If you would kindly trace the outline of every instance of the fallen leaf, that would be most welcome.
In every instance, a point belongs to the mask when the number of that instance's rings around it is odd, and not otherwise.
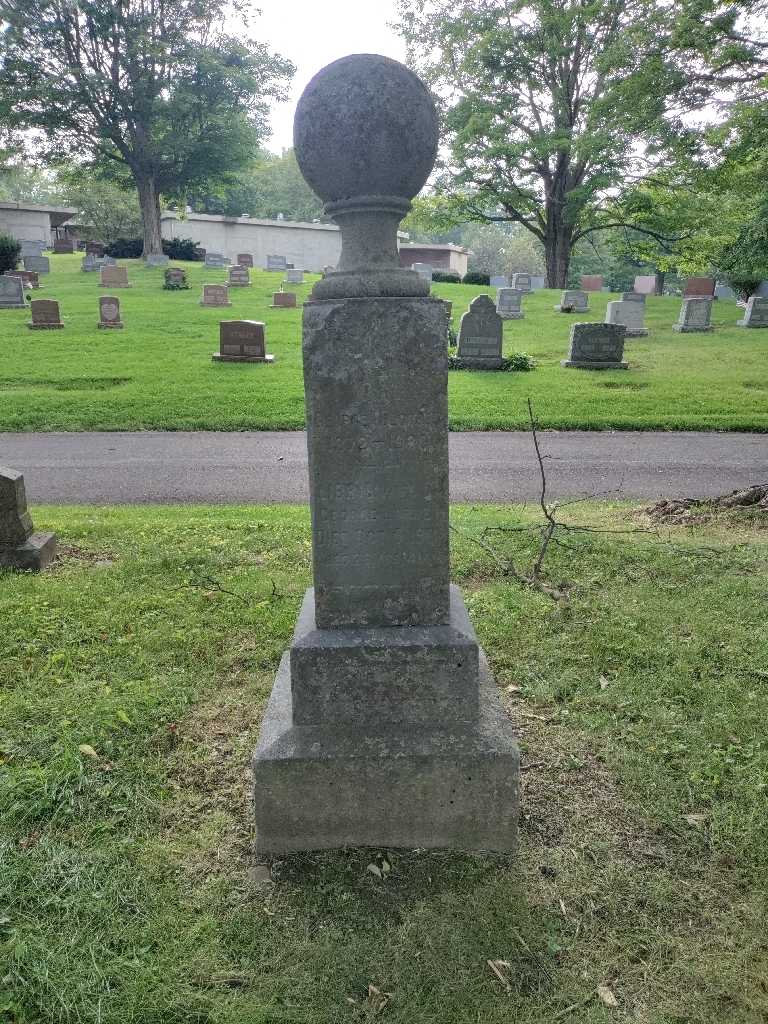
[[[487,959],[487,965],[501,984],[507,994],[511,994],[511,985],[505,971],[511,967],[511,962],[504,960],[497,960]]]
[[[596,990],[598,996],[603,1003],[605,1005],[611,1008],[617,1008],[619,1004],[615,996],[607,984],[603,983],[598,985]]]
[[[99,756],[93,747],[87,744],[81,744],[78,748],[79,752],[86,756],[97,760]]]
[[[116,717],[125,724],[131,725],[131,720],[127,714],[123,709],[118,709],[116,712]]]
[[[383,1011],[389,1004],[392,998],[392,993],[388,992],[383,992],[377,987],[369,982],[367,995],[365,1002],[367,1007],[377,1014]]]
[[[366,870],[371,873],[380,878],[382,877],[382,871],[377,865],[373,863],[368,863]]]
[[[605,676],[601,675],[599,678],[600,689],[605,690],[610,684],[610,682]]]
[[[693,813],[684,815],[684,820],[693,827],[699,827],[705,823],[707,819],[707,814],[701,813]]]

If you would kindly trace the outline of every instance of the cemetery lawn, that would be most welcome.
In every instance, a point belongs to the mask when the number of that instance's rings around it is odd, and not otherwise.
[[[251,288],[230,290],[231,308],[200,308],[202,282],[225,282],[226,270],[204,270],[202,264],[173,262],[189,271],[190,291],[163,291],[163,272],[126,259],[132,288],[113,292],[119,296],[125,328],[119,331],[97,330],[99,286],[99,274],[80,272],[80,256],[51,256],[52,274],[42,277],[42,289],[32,295],[59,299],[65,330],[30,332],[27,311],[0,310],[0,431],[187,429],[191,430],[300,429],[305,425],[301,354],[301,311],[268,308],[284,274],[253,271]],[[567,355],[569,329],[574,320],[603,320],[609,294],[591,294],[589,314],[559,314],[552,309],[560,293],[543,290],[524,299],[525,319],[505,323],[505,354],[524,351],[538,362],[533,373],[451,372],[449,385],[450,419],[452,430],[526,429],[528,396],[532,398],[542,426],[561,429],[768,430],[768,330],[744,330],[734,325],[742,313],[731,300],[715,302],[712,334],[676,334],[671,330],[680,309],[679,298],[649,298],[647,316],[650,338],[627,341],[628,371],[589,372],[562,368],[559,361]],[[267,350],[277,356],[274,365],[214,364],[210,355],[219,348],[219,320],[227,318],[261,319],[267,326]],[[474,286],[434,284],[433,294],[452,301],[454,329],[473,296],[493,290]],[[294,289],[302,303],[317,277],[307,274],[307,283]]]
[[[467,539],[487,526],[533,523],[532,509],[454,508],[454,570],[520,736],[524,757],[524,810],[518,860],[403,851],[360,850],[285,858],[267,872],[252,862],[248,764],[266,699],[310,575],[308,512],[302,508],[37,508],[37,528],[59,531],[63,557],[40,577],[0,574],[0,1019],[5,1024],[187,1024],[329,1024],[380,1020],[398,1024],[537,1024],[642,1021],[646,1024],[758,1024],[768,1017],[768,854],[766,696],[768,681],[768,532],[742,512],[714,525],[624,533],[572,532],[547,563],[551,579],[573,586],[567,610],[501,576],[488,554]],[[574,505],[569,519],[602,530],[633,530],[649,523],[628,505]],[[495,545],[525,562],[536,550],[531,532],[493,534]]]

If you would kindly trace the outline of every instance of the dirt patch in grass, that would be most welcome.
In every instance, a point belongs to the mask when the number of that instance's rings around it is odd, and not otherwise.
[[[645,515],[654,523],[692,526],[705,524],[724,517],[729,517],[742,522],[746,520],[753,525],[768,524],[768,484],[750,486],[743,490],[708,499],[683,498],[675,499],[665,499],[644,510]]]
[[[68,563],[89,564],[98,568],[108,568],[115,564],[118,558],[115,552],[103,549],[98,551],[84,548],[73,544],[58,542],[56,558],[52,564],[53,568]]]

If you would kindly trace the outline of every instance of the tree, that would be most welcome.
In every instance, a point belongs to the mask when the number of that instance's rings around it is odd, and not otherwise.
[[[710,87],[702,81],[695,82],[672,43],[674,8],[657,0],[469,0],[458,6],[450,0],[399,0],[400,29],[408,44],[409,62],[425,77],[441,99],[444,128],[449,150],[436,189],[450,194],[468,219],[517,222],[538,239],[544,247],[549,287],[565,287],[573,245],[580,239],[613,223],[608,216],[618,191],[656,164],[667,142],[686,137],[679,117],[682,107],[704,102]]]
[[[182,198],[187,190],[219,178],[239,168],[251,157],[267,129],[268,100],[280,97],[283,85],[292,72],[291,65],[258,42],[226,34],[221,27],[229,14],[244,17],[244,7],[236,0],[230,6],[223,0],[0,0],[0,21],[7,23],[0,39],[0,94],[4,96],[5,116],[11,126],[40,129],[48,141],[49,155],[86,158],[120,183],[138,190],[144,233],[144,255],[161,252],[160,195]]]
[[[58,176],[59,189],[65,204],[78,210],[77,221],[94,229],[94,237],[109,244],[119,238],[135,238],[141,234],[142,228],[141,214],[136,189],[127,190],[93,176],[85,176],[77,168],[69,167],[60,172]]]

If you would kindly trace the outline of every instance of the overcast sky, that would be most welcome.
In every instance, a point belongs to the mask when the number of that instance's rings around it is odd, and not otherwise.
[[[291,60],[297,69],[293,82],[290,101],[275,106],[272,117],[273,136],[267,141],[267,147],[277,152],[292,145],[292,129],[295,106],[305,86],[317,71],[332,61],[351,53],[376,53],[404,60],[404,42],[387,27],[387,22],[394,20],[394,0],[285,0],[281,3],[271,0],[261,0],[256,4],[263,12],[253,25],[253,35],[268,44],[272,50]]]

